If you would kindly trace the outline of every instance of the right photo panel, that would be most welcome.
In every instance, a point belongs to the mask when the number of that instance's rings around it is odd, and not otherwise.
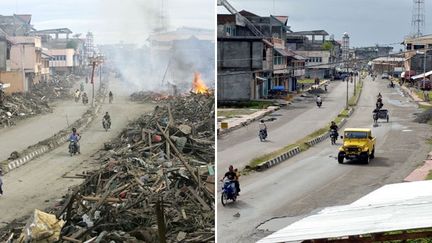
[[[425,9],[432,9],[432,2],[423,0],[392,1],[296,0],[217,0],[217,196],[217,242],[257,242],[262,243],[285,242],[432,242],[432,134],[431,130],[432,118],[432,18]]]

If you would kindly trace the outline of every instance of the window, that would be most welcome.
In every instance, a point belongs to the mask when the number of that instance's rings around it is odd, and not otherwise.
[[[225,31],[228,37],[229,36],[235,36],[237,35],[236,31],[236,27],[234,26],[229,25],[225,27]]]
[[[280,53],[275,53],[274,58],[274,65],[282,65],[283,63],[283,59],[282,55],[278,54]]]

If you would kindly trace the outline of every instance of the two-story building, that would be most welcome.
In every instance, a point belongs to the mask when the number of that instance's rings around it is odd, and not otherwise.
[[[247,25],[239,24],[235,15],[231,14],[218,14],[218,27],[217,31],[218,39],[217,67],[218,73],[218,77],[217,84],[219,101],[260,99],[267,98],[269,91],[275,87],[284,89],[290,91],[295,91],[297,86],[294,75],[302,74],[301,68],[304,61],[300,56],[294,53],[287,48],[285,44],[286,33],[290,31],[287,25],[288,16],[276,16],[262,17],[252,13],[243,10],[238,13],[246,18],[250,25],[254,25],[254,31]],[[256,32],[260,33],[258,36]]]
[[[298,54],[306,58],[306,65],[305,76],[312,78],[330,78],[333,76],[337,62],[340,61],[341,55],[341,44],[332,39],[327,39],[328,33],[323,30],[313,30],[311,31],[303,31],[287,33],[286,42],[287,47],[293,50]]]
[[[404,56],[405,59],[404,64],[404,68],[405,70],[403,78],[409,79],[411,75],[412,76],[417,75],[424,73],[425,68],[427,73],[432,70],[432,35],[426,35],[414,38],[409,37],[404,40],[403,44],[405,49]]]

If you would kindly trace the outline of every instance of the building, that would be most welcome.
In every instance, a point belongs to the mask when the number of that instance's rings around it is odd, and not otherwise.
[[[404,54],[405,61],[404,64],[405,73],[410,75],[403,78],[409,79],[410,76],[418,75],[424,73],[424,69],[427,72],[432,70],[432,35],[425,35],[419,37],[413,38],[415,37],[409,37],[405,39],[403,43],[405,51]]]
[[[293,50],[297,54],[306,58],[306,65],[305,76],[312,78],[330,78],[334,75],[336,64],[341,59],[341,44],[332,39],[327,39],[328,33],[323,30],[313,30],[311,31],[303,31],[288,33],[286,39],[287,47]]]
[[[25,82],[24,77],[22,70],[11,70],[11,62],[10,58],[11,54],[11,49],[13,42],[0,28],[0,85],[1,90],[8,94],[16,92],[20,92],[24,91],[24,86]]]
[[[303,75],[305,59],[288,49],[286,42],[287,32],[291,32],[289,26],[287,26],[288,16],[273,16],[263,17],[244,10],[238,13],[245,18],[246,23],[239,23],[238,18],[233,14],[218,14],[218,27],[217,31],[218,39],[218,61],[217,65],[218,71],[218,77],[217,84],[219,101],[248,100],[268,98],[270,89],[283,89],[287,91],[295,91],[297,88],[297,75]]]
[[[380,57],[372,60],[372,70],[376,73],[387,73],[391,75],[395,75],[399,76],[404,70],[404,60],[406,60],[402,57],[393,56],[391,57]]]
[[[391,51],[393,50],[393,47],[387,46],[381,46],[375,45],[377,46],[362,47],[353,49],[354,53],[354,57],[357,59],[367,60],[371,60],[375,58],[389,56]]]
[[[15,14],[11,16],[6,16],[0,15],[0,28],[9,36],[28,36],[32,30],[36,30],[32,27],[31,23],[31,19],[32,15],[28,14],[21,14],[19,15]]]
[[[81,68],[84,68],[86,64],[85,53],[85,40],[79,38],[79,34],[72,38],[71,39],[69,35],[73,33],[70,29],[66,28],[60,28],[56,29],[52,29],[33,31],[32,34],[41,38],[43,47],[46,48],[45,55],[50,56],[49,65],[51,74],[65,74],[74,72],[75,73],[79,72]]]

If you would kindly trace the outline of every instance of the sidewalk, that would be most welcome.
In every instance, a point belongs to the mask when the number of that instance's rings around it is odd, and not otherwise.
[[[221,135],[226,134],[232,131],[242,127],[248,125],[253,122],[278,110],[279,110],[279,106],[270,106],[266,109],[259,110],[251,114],[247,115],[239,115],[235,117],[229,118],[223,118],[220,122],[218,116],[218,123],[217,121],[218,129],[218,135]],[[301,95],[301,94],[320,87],[329,82],[328,80],[324,80],[318,85],[310,85],[312,86],[299,93],[291,94],[293,95],[293,99],[297,96]],[[221,123],[223,122],[228,124],[228,128],[224,129],[221,128]]]
[[[282,109],[273,114],[278,117],[276,121],[267,123],[269,130],[269,137],[267,142],[260,142],[257,136],[257,131],[255,127],[240,129],[230,133],[218,139],[218,169],[223,171],[231,164],[241,169],[248,165],[251,160],[261,155],[275,151],[302,138],[318,129],[323,127],[336,117],[345,106],[346,94],[346,82],[336,81],[331,82],[330,92],[323,94],[323,106],[318,108],[313,100],[302,102],[295,102],[286,109]],[[353,90],[353,84],[349,83],[349,95],[352,96]]]
[[[83,102],[75,103],[72,98],[71,100],[69,100],[58,102],[51,104],[54,108],[52,113],[37,116],[21,121],[15,126],[5,128],[0,130],[0,161],[6,160],[14,150],[19,152],[30,146],[35,144],[42,140],[54,135],[58,131],[67,127],[83,115],[90,106],[90,102],[86,106],[81,103]],[[91,93],[91,84],[85,84],[85,92]]]
[[[427,106],[432,106],[432,104],[428,102],[426,102],[422,99],[414,92],[410,89],[402,85],[403,86],[400,86],[402,90],[403,91],[409,95],[414,101],[420,105]]]

